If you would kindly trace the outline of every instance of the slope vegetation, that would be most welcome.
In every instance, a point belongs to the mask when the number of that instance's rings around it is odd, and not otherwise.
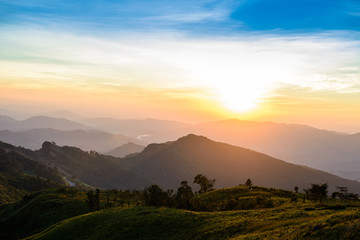
[[[24,197],[20,201],[0,207],[0,239],[5,239],[9,240],[14,239],[19,239],[39,232],[51,225],[65,219],[85,213],[89,210],[85,200],[86,195],[78,190],[66,188],[59,188],[61,189],[46,190],[28,195]]]
[[[359,210],[347,210],[343,211],[316,209],[308,212],[309,206],[298,204],[287,204],[277,208],[252,210],[217,212],[194,212],[176,209],[145,207],[140,207],[110,210],[103,212],[97,212],[77,217],[63,221],[28,239],[56,240],[73,239],[140,239],[144,240],[171,239],[221,240],[226,239],[234,240],[247,239],[358,239],[358,233],[360,229]]]

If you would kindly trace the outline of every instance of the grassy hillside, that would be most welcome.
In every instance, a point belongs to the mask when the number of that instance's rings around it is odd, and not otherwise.
[[[279,189],[275,189],[260,187],[242,187],[235,187],[231,188],[219,189],[202,194],[196,195],[194,199],[192,199],[192,203],[195,209],[203,211],[213,211],[236,210],[256,209],[263,208],[270,208],[275,206],[279,206],[284,203],[292,199],[297,199],[299,195],[289,191]]]
[[[85,213],[89,210],[85,200],[86,196],[84,192],[81,192],[75,189],[65,188],[61,188],[59,189],[47,190],[24,196],[20,201],[10,204],[4,205],[0,207],[0,239],[17,239],[25,237],[41,231],[53,224],[65,219]]]
[[[203,240],[229,239],[234,240],[249,239],[357,239],[360,228],[360,213],[359,209],[339,210],[328,210],[323,207],[299,203],[295,204],[288,203],[276,208],[218,212],[195,212],[165,208],[141,207],[107,210],[83,215],[66,220],[52,226],[41,233],[26,239],[52,240],[79,239],[129,239],[156,240],[171,239],[175,240],[192,239]]]

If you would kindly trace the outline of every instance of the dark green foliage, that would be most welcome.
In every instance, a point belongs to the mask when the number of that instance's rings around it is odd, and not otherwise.
[[[100,190],[98,189],[96,189],[94,193],[94,191],[88,191],[87,194],[87,201],[89,208],[90,211],[98,211],[100,208]]]
[[[176,206],[179,208],[186,209],[191,209],[191,200],[194,196],[194,193],[192,192],[192,188],[189,186],[187,181],[182,181],[180,185],[181,185],[178,189],[175,198],[176,202]]]
[[[286,195],[276,189],[271,190],[269,189],[258,187],[254,187],[252,190],[247,187],[239,187],[220,189],[216,190],[203,194],[195,196],[191,201],[193,209],[199,211],[214,211],[237,210],[242,210],[264,208],[271,208],[284,202],[288,201],[293,196],[291,192],[285,191],[290,193]],[[284,197],[278,197],[281,196],[286,196]]]
[[[318,200],[321,202],[325,197],[326,199],[327,194],[328,190],[327,192],[328,185],[326,183],[324,184],[310,184],[312,185],[310,189],[305,190],[307,196],[312,199],[314,200]]]
[[[62,184],[40,177],[21,174],[12,175],[0,174],[0,205],[3,204],[13,202],[19,200],[24,196],[33,192],[46,189],[62,186]]]
[[[332,193],[332,198],[338,198],[342,200],[356,200],[360,199],[357,197],[359,196],[358,194],[350,193],[348,191],[347,187],[335,187],[339,190],[337,191]]]
[[[294,189],[297,194],[299,189],[298,186],[295,186]]]
[[[205,175],[199,174],[195,176],[194,179],[193,183],[198,184],[200,186],[200,190],[198,192],[199,194],[208,192],[214,190],[214,188],[213,188],[216,181],[215,179],[211,179],[209,180]]]
[[[152,206],[168,206],[169,200],[169,194],[161,189],[158,185],[154,184],[149,187],[145,188],[143,192],[144,197],[145,205]]]
[[[46,190],[29,195],[25,195],[20,201],[7,205],[3,205],[0,209],[0,239],[5,239],[9,240],[22,238],[41,231],[53,224],[65,219],[82,214],[86,213],[88,210],[85,200],[85,195],[84,193],[72,188],[59,188],[61,189]]]

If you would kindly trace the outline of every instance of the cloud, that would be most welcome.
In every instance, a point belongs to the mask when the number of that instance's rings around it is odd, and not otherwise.
[[[337,37],[329,33],[306,35],[244,34],[233,37],[191,37],[179,34],[132,34],[112,36],[91,36],[62,32],[17,29],[8,29],[0,35],[1,44],[0,49],[1,82],[21,82],[34,81],[38,84],[68,84],[76,87],[103,88],[139,87],[151,89],[173,89],[180,88],[205,89],[209,96],[240,95],[258,98],[285,84],[316,90],[347,91],[357,91],[360,83],[360,68],[359,64],[360,41]]]

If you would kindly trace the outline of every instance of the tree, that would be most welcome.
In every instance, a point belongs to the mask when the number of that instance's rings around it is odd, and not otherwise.
[[[87,202],[89,206],[90,211],[98,211],[100,206],[100,190],[98,189],[96,189],[94,194],[94,191],[88,191],[87,194]]]
[[[321,202],[323,198],[326,198],[328,190],[327,191],[328,186],[327,183],[323,183],[325,184],[310,184],[312,185],[311,188],[307,189],[309,192],[309,196],[313,199],[315,200],[319,200]]]
[[[195,176],[194,179],[193,183],[198,184],[199,184],[200,188],[200,190],[198,192],[199,194],[208,192],[214,190],[214,188],[213,188],[216,181],[217,180],[213,179],[209,180],[205,175],[199,174]]]
[[[297,194],[298,192],[298,188],[299,190],[298,186],[295,186],[294,189]]]
[[[179,187],[175,196],[176,203],[178,208],[190,209],[191,208],[191,204],[190,201],[194,196],[194,192],[193,194],[191,186],[189,186],[187,181],[183,181],[179,184],[182,185]]]
[[[251,179],[250,178],[246,180],[245,185],[245,186],[250,187],[253,185]]]
[[[143,192],[144,196],[145,204],[151,206],[167,206],[168,201],[169,203],[169,198],[168,193],[162,190],[158,185],[154,184],[149,187],[145,188]]]
[[[350,193],[348,193],[348,188],[346,187],[335,187],[339,190],[337,191],[332,193],[332,197],[335,199],[337,197],[342,200],[358,200],[358,194]]]

